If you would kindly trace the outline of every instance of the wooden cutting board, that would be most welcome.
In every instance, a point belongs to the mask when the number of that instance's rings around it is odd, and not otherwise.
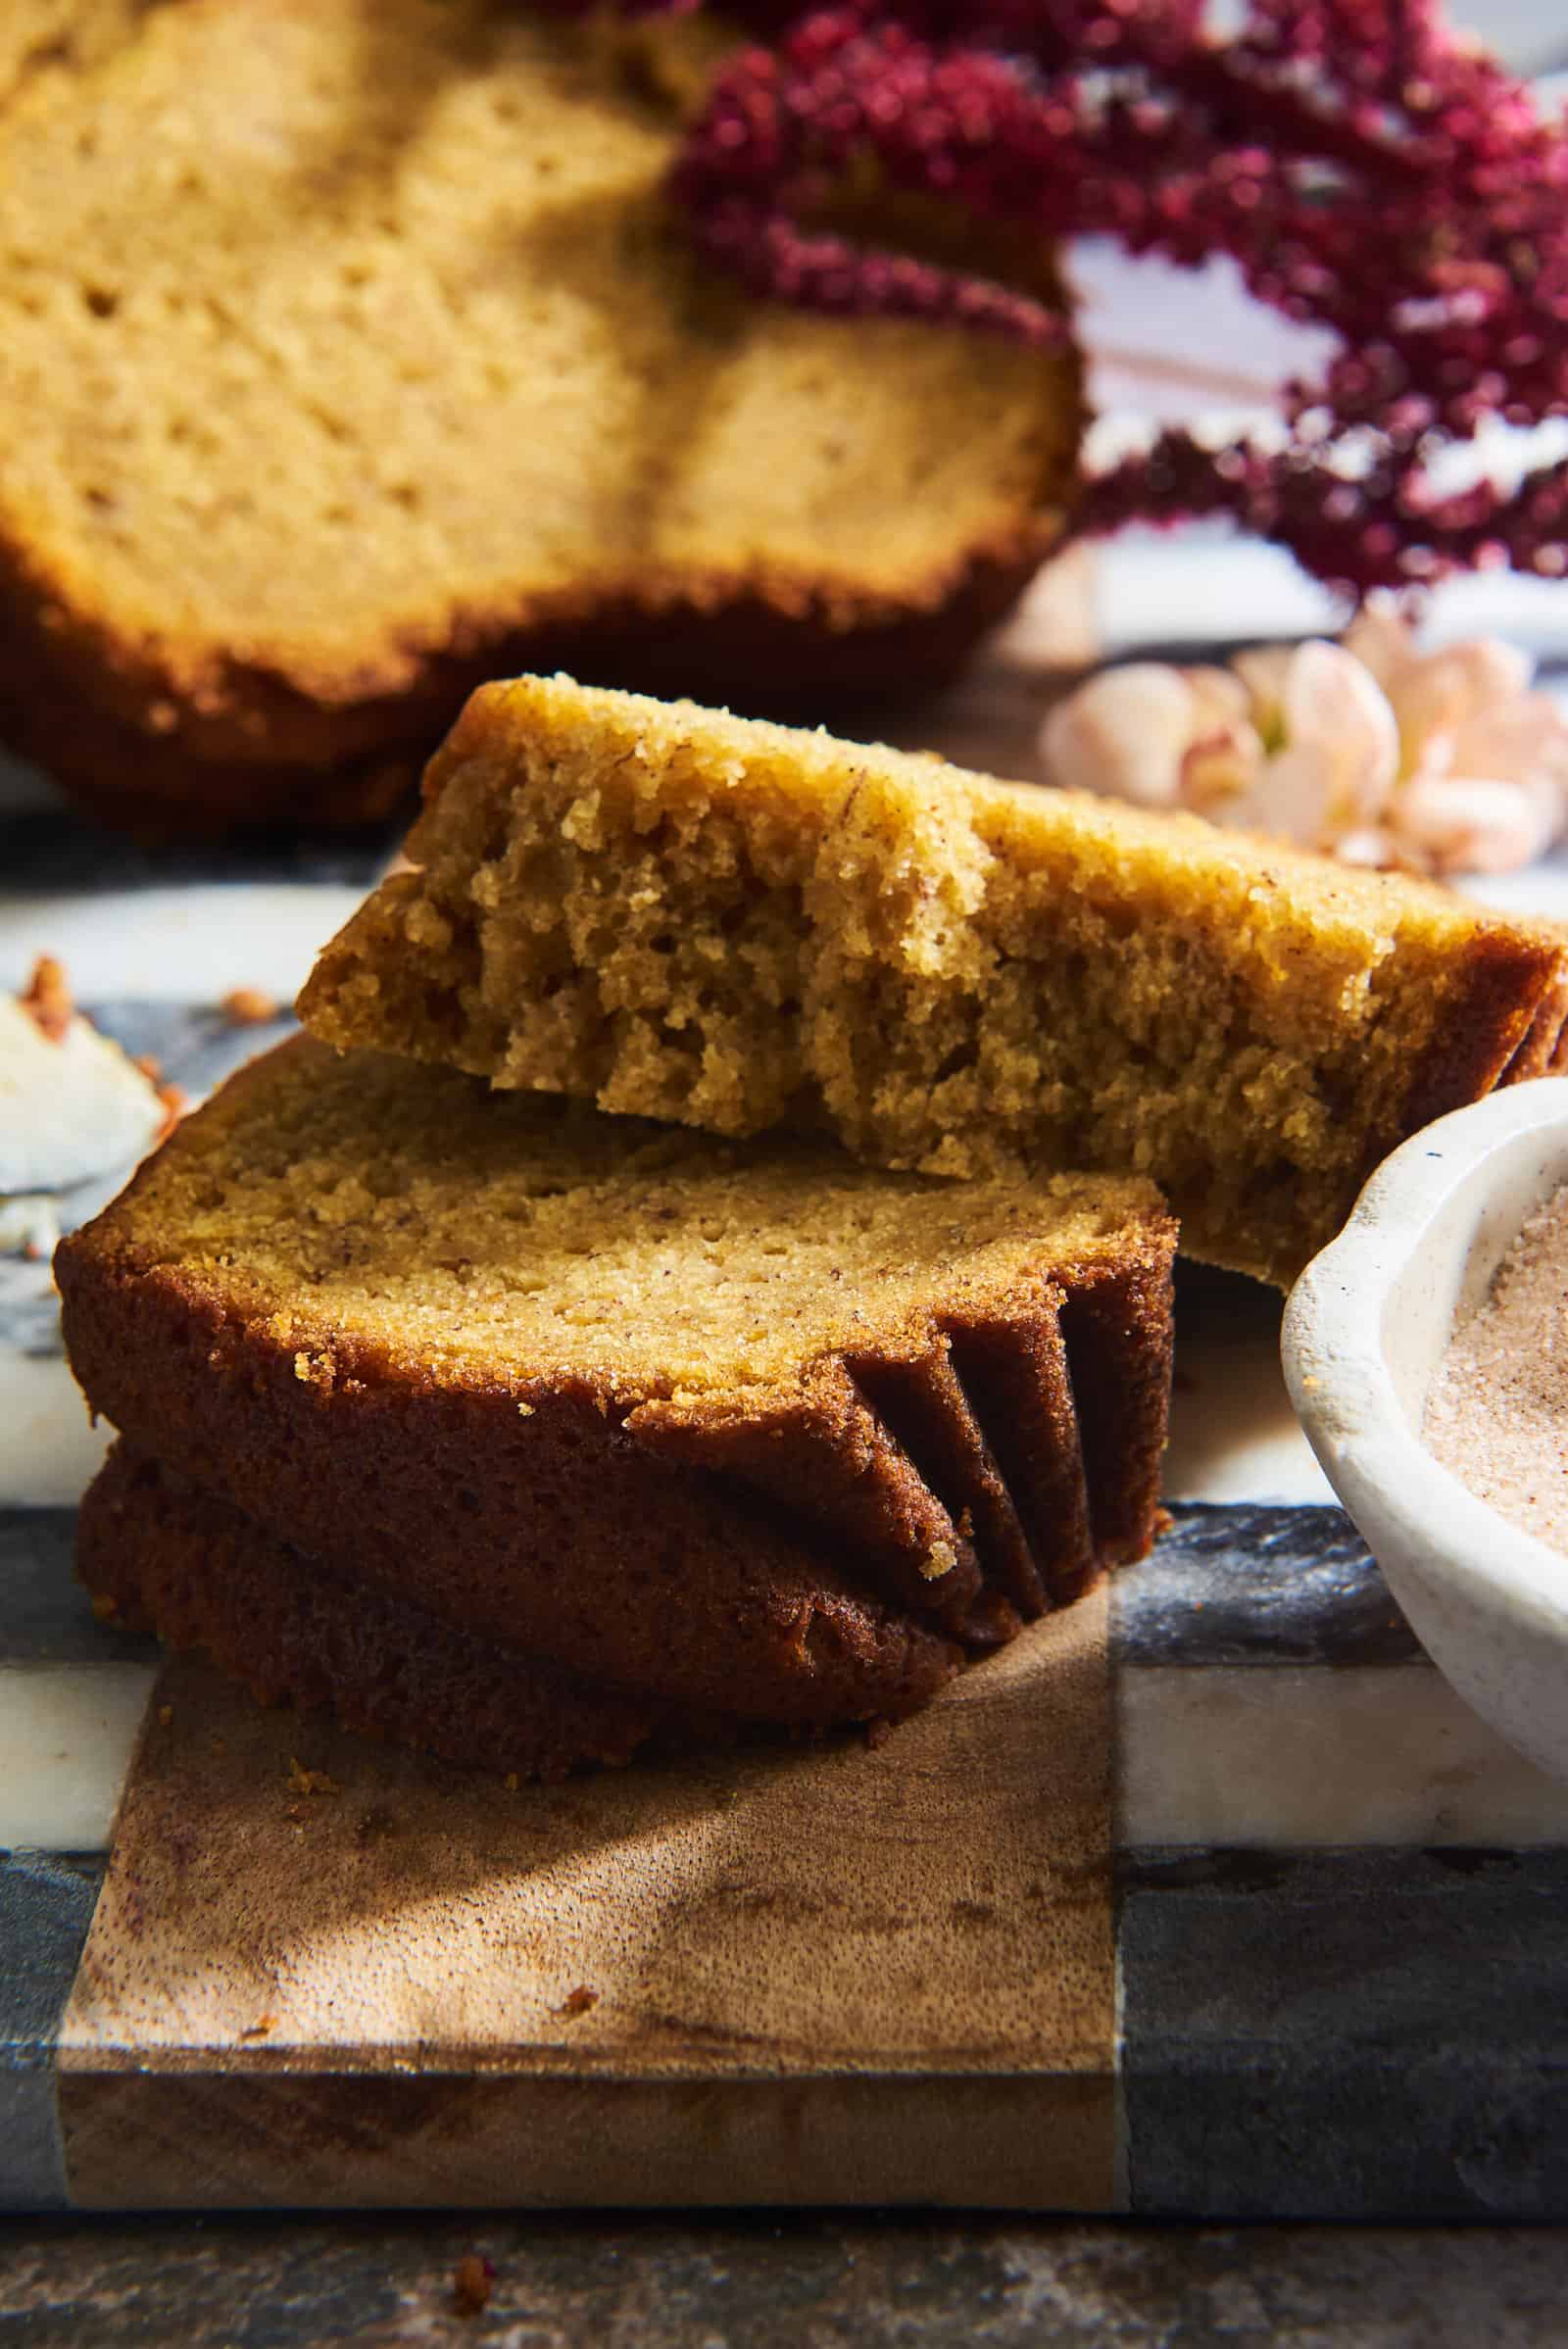
[[[256,1708],[199,1664],[124,1665],[101,1626],[75,1623],[76,1662],[29,1668],[74,1674],[81,1720],[94,1675],[140,1671],[146,1705],[107,1855],[14,1852],[0,1879],[0,2190],[21,2206],[919,2203],[1219,2215],[1568,2212],[1568,1797],[1499,1746],[1426,1665],[1359,1543],[1334,1509],[1184,1506],[1154,1558],[977,1671],[873,1749],[861,1737],[638,1767],[551,1789],[517,1788]],[[25,1555],[68,1545],[69,1510],[0,1514],[0,1590],[22,1588]]]
[[[1104,1596],[1059,1619],[871,1752],[863,1739],[637,1768],[550,1788],[517,1788],[261,1712],[194,1664],[162,1676],[122,1806],[107,1878],[60,2030],[60,2112],[72,2194],[92,2204],[137,2202],[156,2174],[162,2199],[197,2202],[672,2202],[962,2199],[980,2178],[1004,2201],[1102,2205],[1112,2197],[1114,2033]]]

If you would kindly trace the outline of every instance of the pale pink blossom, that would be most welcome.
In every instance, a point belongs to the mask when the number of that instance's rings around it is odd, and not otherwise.
[[[1094,675],[1048,715],[1042,731],[1043,752],[1053,778],[1062,787],[1104,793],[1152,807],[1175,807],[1182,796],[1182,760],[1200,726],[1196,702],[1184,671],[1162,663],[1132,663]]]
[[[1135,664],[1095,676],[1051,713],[1042,731],[1042,756],[1048,778],[1159,807],[1187,807],[1213,820],[1331,853],[1348,862],[1434,872],[1507,870],[1540,856],[1568,826],[1568,721],[1547,697],[1532,691],[1529,658],[1494,640],[1475,640],[1424,654],[1396,611],[1373,604],[1337,644],[1320,640],[1245,652],[1227,668]]]
[[[1261,740],[1278,744],[1264,753],[1245,790],[1202,810],[1219,822],[1285,837],[1303,847],[1329,849],[1343,835],[1374,822],[1386,806],[1398,764],[1398,736],[1389,703],[1368,671],[1341,647],[1314,639],[1291,651],[1271,681],[1272,699],[1259,710]]]
[[[1527,785],[1504,780],[1448,777],[1425,774],[1408,785],[1400,795],[1400,827],[1403,840],[1425,854],[1435,871],[1506,872],[1533,861],[1552,843],[1556,825],[1544,819],[1541,800]]]

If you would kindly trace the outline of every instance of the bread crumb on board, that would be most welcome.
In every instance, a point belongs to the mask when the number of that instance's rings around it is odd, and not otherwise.
[[[230,1026],[241,1027],[265,1025],[277,1018],[282,1010],[278,999],[265,990],[251,986],[241,986],[230,990],[220,1002],[219,1010]]]
[[[54,956],[41,954],[36,959],[27,987],[18,998],[19,1004],[46,1040],[56,1043],[63,1041],[70,1027],[74,1008],[74,999],[63,964]]]
[[[551,2010],[554,2018],[564,2020],[574,2020],[586,2013],[599,2003],[600,1994],[586,1985],[578,1985],[570,1991],[561,2005]]]
[[[484,2255],[468,2252],[459,2262],[453,2277],[453,2296],[458,2313],[465,2315],[478,2315],[486,2307],[493,2291],[496,2274],[494,2264]]]

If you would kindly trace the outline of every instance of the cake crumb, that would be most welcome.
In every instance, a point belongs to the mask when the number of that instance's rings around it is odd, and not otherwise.
[[[189,1098],[180,1086],[171,1081],[157,1081],[154,1086],[157,1097],[164,1109],[164,1120],[156,1140],[163,1142],[186,1113],[189,1106]]]
[[[0,1255],[19,1255],[30,1263],[49,1262],[61,1237],[61,1221],[56,1201],[46,1194],[0,1194]]]
[[[173,1717],[173,1707],[170,1704],[164,1704],[159,1708],[158,1719],[161,1726],[167,1729],[172,1725]]]
[[[459,2261],[453,2279],[454,2301],[458,2314],[471,2316],[481,2313],[488,2303],[493,2290],[496,2274],[494,2264],[485,2256],[469,2252]]]
[[[186,1112],[189,1105],[188,1097],[180,1086],[165,1078],[161,1063],[155,1055],[143,1054],[135,1057],[132,1064],[151,1085],[164,1111],[163,1121],[155,1138],[155,1144],[163,1142]]]
[[[876,1751],[887,1743],[893,1733],[893,1723],[884,1717],[877,1717],[866,1722],[864,1726],[864,1741],[869,1750]]]
[[[327,1773],[303,1767],[296,1757],[290,1756],[288,1782],[290,1789],[297,1794],[334,1796],[340,1792],[340,1786]]]
[[[519,1777],[517,1772],[512,1771],[507,1774],[504,1783],[506,1787],[509,1791],[515,1792],[519,1787]]]
[[[276,998],[257,987],[241,986],[229,991],[220,1001],[219,1010],[230,1026],[243,1027],[267,1024],[279,1016],[280,1005]]]
[[[267,2013],[241,2031],[240,2036],[243,2041],[267,2036],[276,2025],[277,2019],[276,2014]]]
[[[557,2019],[573,2020],[588,2012],[599,2003],[600,1993],[584,1985],[578,1985],[572,1989],[563,2003],[551,2011]]]
[[[118,1615],[118,1603],[114,1595],[108,1592],[94,1592],[91,1599],[91,1608],[94,1618],[100,1621],[110,1621]]]
[[[70,1027],[74,1009],[74,1003],[63,964],[55,956],[40,954],[36,959],[27,987],[18,999],[19,1004],[46,1040],[58,1044],[63,1041]]]

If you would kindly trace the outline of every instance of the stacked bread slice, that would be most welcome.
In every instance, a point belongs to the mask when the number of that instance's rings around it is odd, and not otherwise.
[[[1556,927],[1501,919],[1436,886],[1348,868],[1185,817],[965,773],[938,760],[536,677],[480,691],[426,774],[426,810],[407,845],[414,868],[386,880],[322,956],[300,1003],[307,1027],[334,1046],[370,1046],[458,1064],[501,1087],[564,1090],[608,1107],[741,1135],[778,1128],[830,1133],[868,1162],[949,1176],[1089,1167],[1152,1179],[1181,1218],[1183,1251],[1286,1286],[1338,1229],[1373,1165],[1434,1116],[1556,1064],[1568,1002],[1568,951]]]
[[[82,1507],[78,1562],[95,1594],[252,1684],[454,1757],[545,1776],[660,1743],[901,1716],[954,1674],[1152,1540],[1169,1383],[1171,1222],[1147,1182],[1003,1177],[953,1185],[863,1168],[829,1144],[736,1144],[488,1087],[464,1073],[298,1039],[253,1064],[182,1126],[106,1214],[64,1245],[57,1263],[70,1355],[89,1398],[122,1439]]]
[[[322,956],[301,1003],[310,1029],[235,1077],[58,1256],[67,1340],[80,1383],[122,1439],[81,1512],[80,1569],[98,1594],[255,1686],[458,1758],[544,1776],[659,1744],[891,1718],[1152,1540],[1169,1388],[1172,1198],[1193,1250],[1283,1282],[1331,1232],[1376,1155],[1432,1113],[1555,1061],[1568,988],[1556,934],[1485,915],[1441,893],[1289,856],[1200,826],[963,776],[933,761],[548,680],[480,692],[432,768],[412,869],[387,880]]]
[[[320,958],[300,1007],[310,1029],[234,1078],[58,1256],[68,1346],[81,1384],[122,1439],[81,1512],[80,1569],[100,1596],[253,1684],[455,1757],[541,1775],[664,1743],[895,1717],[1153,1537],[1170,1371],[1171,1196],[1195,1251],[1283,1281],[1332,1230],[1376,1155],[1428,1115],[1555,1060],[1568,987],[1556,934],[1485,916],[1437,891],[1353,874],[1176,821],[961,775],[935,762],[556,680],[482,690],[431,769],[411,870],[388,879]]]

